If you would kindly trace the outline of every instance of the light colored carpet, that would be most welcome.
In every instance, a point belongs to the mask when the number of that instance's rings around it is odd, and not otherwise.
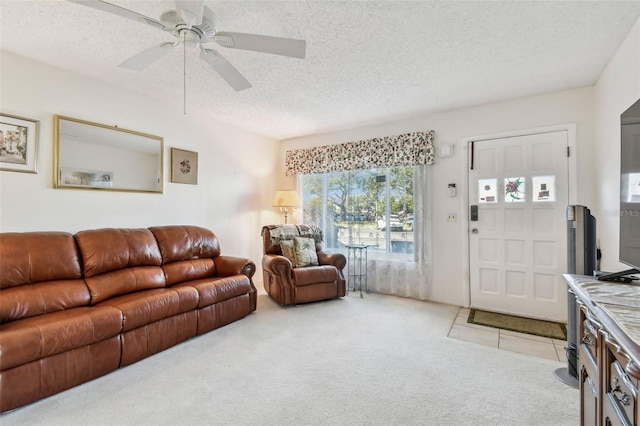
[[[577,425],[579,421],[579,392],[555,379],[553,371],[565,364],[446,338],[458,311],[458,307],[368,293],[362,300],[357,293],[350,293],[346,298],[283,309],[261,291],[256,312],[245,319],[191,340],[101,378],[0,416],[0,425],[11,425],[337,425]]]

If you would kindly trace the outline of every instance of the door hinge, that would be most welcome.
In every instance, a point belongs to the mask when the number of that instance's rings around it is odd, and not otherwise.
[[[567,157],[570,157],[570,148],[568,145],[567,150]]]

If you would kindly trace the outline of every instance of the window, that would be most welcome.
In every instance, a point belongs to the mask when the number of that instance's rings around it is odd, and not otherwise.
[[[555,202],[555,175],[549,175],[547,176],[532,176],[533,194],[533,202]]]
[[[302,199],[303,223],[314,224],[322,228],[324,233],[324,246],[328,249],[336,249],[348,244],[368,244],[370,252],[393,253],[401,255],[414,255],[414,166],[408,167],[395,167],[316,174],[300,175],[299,182]]]
[[[497,179],[493,178],[489,178],[487,179],[478,179],[479,195],[479,203],[497,203]]]
[[[516,203],[525,202],[526,192],[526,188],[525,177],[510,177],[508,178],[504,178],[504,199],[505,203]]]
[[[625,202],[630,203],[636,203],[640,202],[640,173],[630,173],[626,174],[623,174],[623,178],[629,185],[623,185],[623,191],[624,195],[623,198]]]

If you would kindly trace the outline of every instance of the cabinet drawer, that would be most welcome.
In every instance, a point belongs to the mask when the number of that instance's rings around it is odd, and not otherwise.
[[[609,365],[609,380],[606,386],[607,396],[610,401],[622,419],[624,424],[634,424],[636,417],[636,409],[638,389],[637,388],[637,380],[633,379],[629,377],[620,363],[616,360]]]
[[[603,408],[603,426],[634,426],[627,421],[626,417],[618,408],[611,394],[607,393],[604,399]]]
[[[586,359],[580,360],[585,364],[587,364],[587,359],[595,371],[591,372],[592,374],[597,372],[597,356],[599,349],[598,328],[594,322],[587,318],[583,310],[581,317],[580,332],[579,336],[580,338],[580,345],[581,355],[586,355]]]
[[[580,373],[580,383],[581,413],[581,425],[597,425],[598,405],[598,391],[593,380],[589,375],[584,367],[583,368]],[[595,378],[597,383],[597,375]]]

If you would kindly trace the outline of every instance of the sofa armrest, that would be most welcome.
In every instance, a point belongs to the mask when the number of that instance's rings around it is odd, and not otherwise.
[[[344,269],[346,265],[346,257],[341,253],[327,253],[323,251],[318,251],[317,254],[320,265],[331,265],[336,267],[340,272]]]
[[[256,270],[256,266],[254,262],[249,259],[237,257],[220,255],[214,258],[214,262],[216,266],[217,274],[220,276],[228,276],[242,274],[247,276],[251,280]]]
[[[263,256],[262,262],[262,266],[264,270],[266,270],[272,274],[277,275],[283,277],[287,282],[290,279],[293,266],[290,260],[285,257],[280,255],[271,254],[267,254]]]

